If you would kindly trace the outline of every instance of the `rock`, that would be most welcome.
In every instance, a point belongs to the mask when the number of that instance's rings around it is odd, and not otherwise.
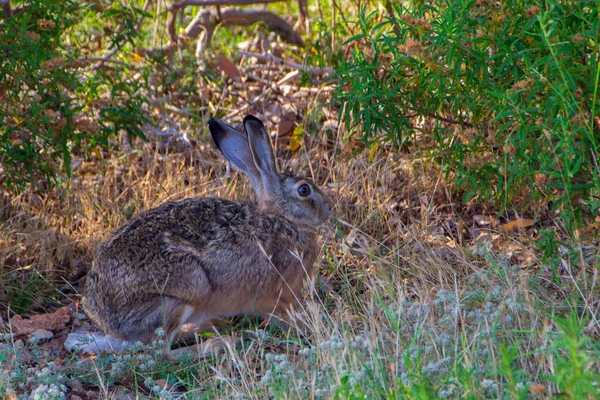
[[[70,322],[72,310],[69,306],[65,306],[52,313],[35,315],[28,319],[25,319],[19,315],[17,315],[10,319],[11,330],[16,335],[29,335],[39,329],[54,330],[64,327]]]
[[[49,340],[54,336],[52,332],[44,329],[38,329],[29,336],[29,341],[33,343],[41,341],[45,341]]]
[[[75,317],[78,320],[82,320],[87,319],[87,316],[83,313],[77,313],[76,312]]]

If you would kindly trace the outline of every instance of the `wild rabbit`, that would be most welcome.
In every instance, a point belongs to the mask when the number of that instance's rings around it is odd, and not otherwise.
[[[241,203],[219,198],[192,198],[164,204],[140,215],[118,230],[101,245],[88,276],[83,304],[89,316],[110,336],[121,341],[149,343],[157,327],[165,328],[168,349],[184,323],[198,325],[214,317],[247,314],[263,316],[272,314],[283,315],[298,301],[305,283],[315,275],[313,265],[320,251],[316,238],[316,230],[330,215],[331,202],[322,191],[307,179],[277,171],[273,150],[268,133],[261,121],[248,115],[243,122],[247,135],[222,122],[213,119],[208,123],[211,134],[222,154],[240,171],[248,176],[257,194],[258,203]]]

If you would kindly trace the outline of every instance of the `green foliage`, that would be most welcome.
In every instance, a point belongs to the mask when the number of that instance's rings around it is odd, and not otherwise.
[[[600,348],[597,342],[594,342],[583,332],[588,322],[588,318],[579,319],[577,313],[573,312],[566,318],[555,318],[555,322],[561,331],[554,335],[551,347],[555,356],[554,366],[555,374],[547,378],[558,385],[565,397],[574,399],[595,398],[600,397],[600,375],[596,366],[600,359]]]
[[[363,10],[357,23],[361,32],[347,40],[347,44],[353,47],[348,60],[339,66],[340,85],[335,95],[343,110],[343,117],[350,128],[360,126],[365,141],[381,140],[408,147],[418,136],[427,135],[436,143],[432,153],[453,174],[463,189],[465,198],[494,199],[503,207],[541,201],[550,203],[568,225],[578,220],[584,211],[595,212],[600,206],[600,192],[598,94],[600,71],[598,64],[599,43],[597,33],[600,28],[597,2],[587,1],[569,3],[553,0],[545,3],[529,0],[496,2],[468,0],[453,1],[434,0],[412,3],[411,7],[398,6],[388,15]]]
[[[98,145],[107,146],[109,137],[123,130],[130,135],[143,136],[139,126],[144,120],[143,106],[146,101],[136,93],[145,82],[131,80],[127,67],[119,64],[107,66],[101,60],[89,59],[93,54],[92,46],[112,46],[120,48],[134,43],[137,34],[134,26],[142,11],[132,6],[125,7],[115,2],[105,9],[96,4],[61,0],[35,0],[28,3],[11,17],[3,17],[0,38],[0,178],[6,185],[15,187],[28,183],[36,183],[41,177],[51,183],[56,180],[59,169],[69,175],[71,171],[71,157],[74,151],[88,154]]]

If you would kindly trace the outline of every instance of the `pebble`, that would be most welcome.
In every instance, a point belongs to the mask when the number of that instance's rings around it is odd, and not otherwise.
[[[45,341],[49,340],[54,336],[52,332],[44,329],[38,329],[29,336],[29,340],[30,342],[41,341]]]

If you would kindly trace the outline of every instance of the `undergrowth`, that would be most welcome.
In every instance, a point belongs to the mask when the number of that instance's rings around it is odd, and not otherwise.
[[[436,291],[427,299],[408,292],[391,271],[390,278],[371,277],[366,284],[367,292],[354,294],[360,303],[359,320],[348,312],[341,294],[335,307],[324,308],[318,300],[309,301],[297,317],[311,334],[306,337],[271,329],[266,330],[251,326],[244,331],[237,347],[227,347],[225,353],[209,359],[197,359],[192,352],[187,360],[179,363],[164,359],[164,331],[157,332],[157,339],[147,346],[139,344],[122,354],[66,360],[63,365],[57,365],[50,354],[41,355],[43,361],[34,366],[15,365],[19,353],[10,343],[10,336],[1,357],[0,393],[4,395],[19,393],[21,397],[60,399],[73,389],[87,384],[102,388],[107,399],[116,394],[114,387],[120,387],[120,395],[127,392],[162,399],[189,398],[326,398],[355,399],[367,397],[399,399],[404,398],[530,398],[536,394],[555,395],[576,399],[595,398],[600,395],[600,347],[584,332],[588,320],[571,313],[563,317],[546,318],[535,303],[515,287],[505,286],[496,279],[499,272],[516,285],[526,287],[528,278],[517,268],[500,263],[499,271],[480,271],[470,277],[467,288],[457,285]]]
[[[368,142],[387,142],[406,147],[424,140],[425,154],[438,161],[463,192],[463,200],[494,201],[503,209],[527,210],[539,216],[550,212],[564,224],[568,233],[585,227],[583,216],[597,214],[600,204],[599,131],[600,127],[598,89],[600,81],[598,30],[600,26],[598,2],[528,1],[434,0],[413,3],[409,6],[391,2],[385,12],[363,8],[356,23],[359,32],[346,41],[351,54],[338,70],[340,81],[335,97],[342,110],[341,117]]]

